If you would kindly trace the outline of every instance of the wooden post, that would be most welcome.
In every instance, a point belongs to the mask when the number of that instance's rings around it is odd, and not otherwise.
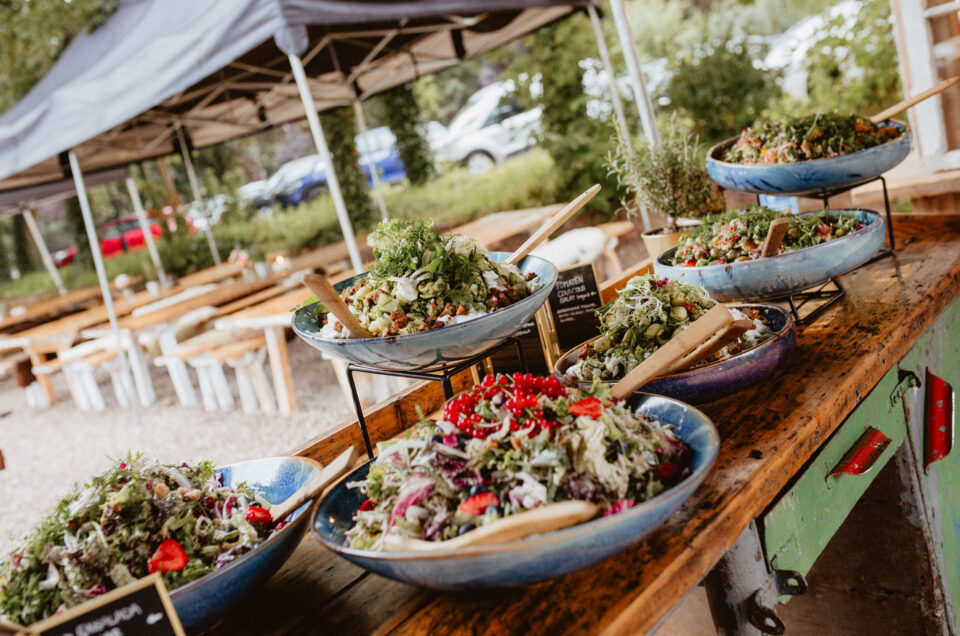
[[[276,396],[280,413],[289,416],[296,407],[296,399],[285,336],[284,328],[279,326],[272,326],[265,329],[266,343]]]

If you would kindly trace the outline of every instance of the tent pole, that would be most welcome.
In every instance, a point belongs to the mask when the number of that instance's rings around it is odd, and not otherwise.
[[[126,179],[126,185],[134,207],[135,212],[147,246],[150,257],[157,272],[159,281],[163,285],[167,284],[166,275],[161,262],[147,219],[135,182],[131,176]]]
[[[57,288],[60,295],[66,294],[66,290],[55,264],[48,250],[47,246],[36,221],[32,211],[28,208],[23,208],[21,212],[23,216],[43,262],[54,283]]]
[[[630,133],[616,81],[616,73],[611,61],[598,14],[593,4],[588,4],[587,8],[602,61],[609,76],[609,85],[611,101],[620,133],[626,147],[632,151],[632,144]]]
[[[181,128],[177,127],[177,135],[189,181],[191,186],[194,201],[197,205],[198,212],[204,216],[206,221],[204,231],[215,265],[217,266],[221,265],[221,261],[215,240],[212,233],[209,220],[204,212],[200,210],[203,203],[191,156]]]
[[[657,128],[653,105],[644,84],[637,51],[625,12],[622,0],[610,0],[611,14],[615,23],[635,98],[635,102],[638,109],[644,131],[652,147],[657,148],[662,144]]]
[[[328,183],[341,229],[348,251],[353,269],[355,273],[362,273],[364,269],[339,183],[319,119],[316,107],[300,57],[294,54],[289,54],[288,58],[295,78],[308,122],[319,154],[324,163],[328,179]]]
[[[372,160],[372,154],[367,145],[367,133],[368,131],[361,101],[358,98],[353,101],[353,105],[361,140],[362,138],[364,148],[360,149]],[[381,184],[375,164],[369,163],[372,181],[378,206],[383,220],[388,220],[389,216],[385,203],[381,188]]]
[[[110,325],[116,340],[117,350],[122,372],[129,386],[134,386],[133,376],[127,355],[124,346],[124,339],[119,328],[108,281],[105,270],[99,243],[82,174],[75,152],[71,149],[68,153],[69,162],[92,255]],[[134,410],[136,424],[140,423],[139,402],[136,396],[132,396],[131,402]]]

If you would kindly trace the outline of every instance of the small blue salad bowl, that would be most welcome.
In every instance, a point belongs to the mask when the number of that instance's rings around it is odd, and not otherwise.
[[[696,405],[704,404],[734,394],[770,376],[790,355],[795,347],[796,339],[796,327],[788,311],[774,305],[746,304],[730,305],[742,311],[756,310],[774,333],[771,337],[755,346],[732,356],[691,369],[659,377],[640,387],[639,391],[661,395]],[[577,362],[579,352],[584,343],[572,349],[557,360],[554,369],[555,375],[566,384],[576,383],[584,390],[592,384],[569,376],[565,372]],[[616,382],[610,381],[611,386]]]
[[[257,547],[224,566],[169,593],[186,633],[196,633],[211,625],[249,592],[268,579],[278,570],[298,544],[307,526],[309,501],[293,512],[286,525]],[[245,482],[273,505],[285,500],[321,471],[321,467],[312,460],[300,457],[272,457],[252,460],[228,465],[218,469],[223,485],[230,487]]]
[[[835,157],[780,164],[742,164],[723,161],[724,153],[733,146],[739,137],[733,137],[712,147],[707,154],[707,170],[712,179],[721,186],[728,189],[761,194],[786,195],[798,195],[818,193],[829,189],[860,184],[875,178],[902,162],[910,151],[912,136],[910,129],[906,124],[897,120],[886,120],[882,125],[893,126],[902,131],[900,135],[880,145]]]
[[[857,215],[863,227],[859,230],[825,243],[772,256],[739,262],[698,267],[673,266],[669,263],[678,247],[673,247],[660,254],[653,263],[656,276],[704,287],[711,297],[721,302],[768,299],[782,297],[825,283],[834,277],[859,267],[871,259],[882,245],[885,238],[885,220],[879,213],[866,210],[831,210],[830,213],[852,213]]]
[[[692,474],[676,485],[651,499],[618,513],[559,530],[497,545],[467,547],[457,550],[428,552],[384,552],[354,549],[344,546],[344,534],[352,526],[354,515],[365,499],[359,488],[349,488],[346,483],[365,479],[369,468],[369,462],[358,468],[320,501],[313,522],[313,531],[326,547],[360,567],[389,578],[430,588],[446,590],[486,589],[522,586],[548,580],[591,566],[636,544],[662,524],[701,484],[717,456],[719,445],[718,433],[710,420],[696,408],[670,398],[645,394],[634,394],[627,401],[640,413],[670,425],[694,450]]]
[[[547,299],[557,280],[557,269],[551,262],[535,256],[527,256],[517,266],[523,274],[533,272],[541,286],[532,294],[502,309],[459,323],[419,333],[366,339],[333,339],[319,337],[320,324],[316,315],[317,303],[296,310],[293,319],[293,329],[303,340],[324,353],[357,364],[380,369],[398,371],[424,371],[444,367],[477,354],[503,341],[530,320]],[[368,275],[361,274],[335,284],[335,290],[340,293]],[[503,262],[511,254],[506,252],[489,252],[491,260]]]

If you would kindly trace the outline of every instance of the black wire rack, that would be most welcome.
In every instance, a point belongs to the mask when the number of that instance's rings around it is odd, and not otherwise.
[[[516,336],[511,336],[499,343],[471,357],[458,360],[446,361],[443,365],[421,370],[402,371],[382,369],[353,363],[346,365],[347,377],[357,418],[368,457],[373,460],[374,455],[361,404],[354,380],[354,373],[359,372],[370,374],[421,380],[437,381],[441,383],[446,401],[453,397],[452,378],[459,373],[478,364],[495,353],[511,346],[515,346],[521,369],[526,372],[527,366],[521,342]]]
[[[776,299],[786,304],[798,326],[811,324],[827,310],[845,296],[845,291],[837,279],[833,278],[819,286]],[[829,210],[829,202],[831,198],[872,182],[880,181],[882,185],[888,245],[879,249],[878,253],[859,267],[895,254],[895,240],[889,196],[885,178],[881,175],[866,181],[805,194],[799,196],[820,200],[824,210]],[[811,303],[818,304],[804,316],[800,314],[801,309]],[[757,194],[757,201],[759,205],[761,195]]]

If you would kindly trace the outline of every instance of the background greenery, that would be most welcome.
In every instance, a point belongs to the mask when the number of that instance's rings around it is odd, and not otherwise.
[[[369,127],[388,125],[394,131],[411,179],[385,189],[386,204],[392,215],[429,218],[452,225],[488,212],[552,203],[577,194],[596,181],[604,184],[604,196],[593,201],[589,212],[604,218],[623,212],[619,202],[623,194],[604,161],[615,145],[615,132],[608,112],[594,112],[607,98],[584,94],[583,80],[597,65],[596,41],[584,15],[576,15],[499,49],[364,102]],[[699,136],[700,151],[761,116],[770,117],[834,109],[871,114],[900,98],[900,88],[888,0],[862,0],[853,25],[838,18],[819,31],[805,59],[809,98],[801,102],[778,91],[778,70],[764,68],[763,60],[776,37],[805,16],[818,14],[838,0],[626,0],[641,60],[664,70],[648,74],[662,135]],[[516,98],[525,106],[543,108],[540,148],[511,160],[480,176],[456,168],[436,177],[422,135],[422,122],[434,120],[447,124],[475,90],[499,79],[512,79],[520,86]],[[96,27],[116,8],[116,0],[0,0],[0,113],[18,100],[43,74],[73,36]],[[270,176],[284,162],[316,151],[303,123],[278,127],[255,136],[193,152],[203,196],[234,195],[238,185]],[[326,195],[266,218],[233,205],[213,230],[224,257],[235,244],[264,253],[278,249],[301,250],[340,239],[331,201]],[[323,115],[350,212],[361,231],[377,217],[357,162],[353,114],[344,109]],[[0,281],[15,265],[24,276],[0,284],[0,296],[11,297],[53,289],[19,221],[0,220]],[[75,245],[81,250],[74,264],[60,270],[69,287],[94,282],[87,243],[75,199],[66,201],[63,213],[41,215],[41,225],[52,251]],[[149,161],[130,167],[147,209],[193,201],[181,158],[173,155],[163,162]],[[178,233],[160,241],[165,267],[179,275],[210,264],[211,259],[202,235],[187,233],[187,223],[180,223]],[[132,212],[123,183],[90,189],[91,203],[97,225]],[[120,256],[107,262],[108,272],[154,276],[145,251]],[[619,77],[625,74],[613,24],[605,18],[602,25]],[[636,147],[641,147],[636,109],[627,94],[625,108]],[[164,186],[164,174],[169,175],[172,191]]]

